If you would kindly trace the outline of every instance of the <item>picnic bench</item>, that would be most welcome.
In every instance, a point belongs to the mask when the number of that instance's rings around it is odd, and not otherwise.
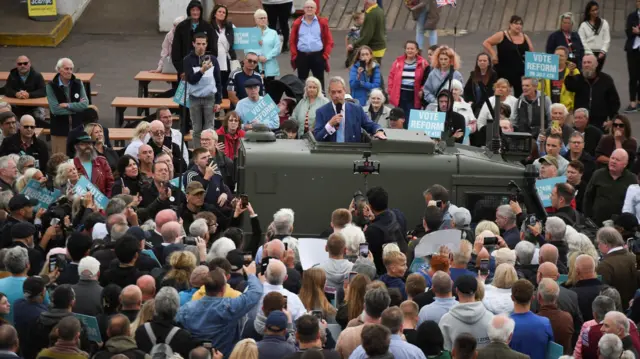
[[[109,137],[111,141],[123,143],[132,139],[135,129],[131,128],[109,128]],[[50,129],[42,128],[35,128],[35,136],[38,137],[41,135],[45,136],[50,135]],[[191,132],[183,137],[186,143],[190,142],[192,140],[192,136]]]
[[[97,92],[91,92],[91,82],[95,74],[93,73],[74,73],[75,77],[83,82],[90,105],[92,101],[91,98],[93,96],[97,96]],[[42,75],[45,81],[45,82],[49,82],[53,80],[57,73],[51,72],[41,72]],[[9,76],[9,72],[0,72],[0,81],[7,81]]]
[[[124,112],[130,107],[140,109],[144,109],[148,117],[151,109],[156,109],[164,107],[171,109],[178,109],[179,105],[170,98],[128,97],[117,97],[112,101],[111,106],[115,108],[116,113],[115,118],[116,122],[115,122],[118,127],[122,127],[125,121],[125,117]],[[221,108],[225,110],[230,109],[230,101],[227,99],[222,99]],[[140,114],[134,118],[133,116],[128,116],[127,120],[139,120]]]
[[[38,98],[20,99],[4,96],[1,100],[13,106],[36,107],[43,107],[48,108],[48,102],[46,97]]]
[[[147,71],[140,71],[134,78],[134,80],[138,81],[138,97],[145,98],[149,97],[150,90],[149,89],[149,84],[152,82],[172,82],[170,83],[178,82],[177,74],[172,74],[154,73]]]

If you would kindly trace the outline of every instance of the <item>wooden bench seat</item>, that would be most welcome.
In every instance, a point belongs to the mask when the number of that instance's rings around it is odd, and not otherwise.
[[[146,110],[146,116],[149,116],[150,112],[149,110],[164,107],[171,109],[178,109],[179,105],[170,98],[160,98],[138,97],[117,97],[112,101],[111,106],[115,108],[116,114],[116,125],[122,127],[125,121],[125,117],[124,112],[130,107],[140,110],[142,109]],[[227,99],[223,99],[221,105],[222,109],[228,110],[230,107],[230,101]],[[137,116],[141,116],[142,114],[138,112]],[[140,118],[130,119],[132,120],[137,120]]]
[[[109,136],[110,140],[115,141],[128,141],[132,139],[133,135],[135,129],[131,128],[109,128]],[[43,135],[43,136],[50,135],[50,129],[40,128],[36,128],[35,133],[36,137]],[[191,132],[185,136],[185,141],[188,142],[192,141],[192,136]],[[123,147],[114,147],[114,149],[120,149]]]
[[[89,104],[93,103],[91,99],[93,96],[97,96],[97,92],[94,93],[91,89],[91,82],[95,75],[95,73],[74,73],[75,77],[84,83],[85,87],[85,91],[89,94],[91,94],[89,97]],[[58,74],[54,72],[41,72],[45,82],[50,82]],[[7,81],[9,76],[10,72],[0,72],[0,81]]]
[[[130,115],[126,115],[125,114],[124,119],[125,122],[130,121],[140,121],[146,118],[148,116],[141,116],[143,115],[138,116]],[[173,121],[179,121],[181,117],[173,115],[172,118]]]

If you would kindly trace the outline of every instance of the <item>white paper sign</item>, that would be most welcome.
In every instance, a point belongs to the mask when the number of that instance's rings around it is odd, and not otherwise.
[[[300,260],[303,270],[306,270],[316,265],[323,263],[329,259],[329,256],[325,248],[327,243],[327,239],[313,238],[298,238],[298,249]]]
[[[433,232],[422,237],[419,243],[415,248],[415,257],[424,257],[438,252],[441,245],[445,245],[452,251],[458,251],[459,249],[461,238],[461,231],[456,229],[449,229],[447,230],[441,230]]]

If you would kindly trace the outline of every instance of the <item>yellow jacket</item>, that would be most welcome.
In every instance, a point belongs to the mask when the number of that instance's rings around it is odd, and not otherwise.
[[[563,81],[563,85],[561,90],[560,99],[560,103],[564,104],[569,112],[572,112],[574,109],[574,92],[568,91],[565,86]],[[538,84],[538,90],[542,91],[544,85],[544,91],[545,95],[551,98],[551,85],[550,80],[545,79]],[[565,68],[564,75],[565,79],[569,74],[569,69]],[[571,75],[576,75],[580,73],[578,69],[574,69]]]
[[[226,287],[225,292],[223,296],[225,298],[234,298],[239,297],[242,293],[236,290],[231,288],[229,284],[226,284]],[[194,293],[192,297],[192,301],[195,301],[200,299],[206,295],[206,291],[204,286],[203,284],[198,291]]]

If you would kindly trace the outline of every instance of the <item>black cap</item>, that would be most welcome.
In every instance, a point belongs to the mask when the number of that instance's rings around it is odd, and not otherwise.
[[[74,146],[78,144],[79,143],[95,143],[95,142],[87,133],[83,131],[84,132],[79,133],[78,137],[74,138],[73,140],[73,144]]]
[[[132,226],[127,230],[126,234],[131,235],[140,240],[146,240],[149,238],[148,233],[138,226]]]
[[[14,224],[11,228],[11,235],[12,239],[24,239],[29,237],[36,233],[36,227],[32,224],[28,222],[21,222]]]
[[[404,110],[402,108],[396,107],[391,110],[389,116],[389,120],[394,121],[401,119],[405,119],[406,117]]]
[[[241,251],[234,249],[227,253],[226,259],[230,262],[231,266],[231,271],[236,271],[242,268],[244,264],[244,257]]]
[[[34,207],[38,205],[38,200],[34,198],[33,199],[23,194],[17,194],[10,199],[9,204],[9,211],[16,211],[22,209],[26,207]]]
[[[46,281],[42,277],[38,276],[31,276],[26,279],[23,283],[23,291],[24,295],[27,299],[32,298],[41,294],[46,286]]]
[[[630,213],[623,213],[619,215],[614,220],[614,225],[622,228],[628,231],[631,231],[636,230],[637,226],[638,228],[639,223],[636,216],[634,214]]]
[[[254,78],[249,78],[244,82],[244,86],[245,88],[249,87],[260,86],[261,84],[261,83],[258,79]]]
[[[473,294],[477,291],[478,285],[477,279],[474,276],[467,274],[459,276],[455,281],[454,286],[458,293],[466,294],[469,295]]]

